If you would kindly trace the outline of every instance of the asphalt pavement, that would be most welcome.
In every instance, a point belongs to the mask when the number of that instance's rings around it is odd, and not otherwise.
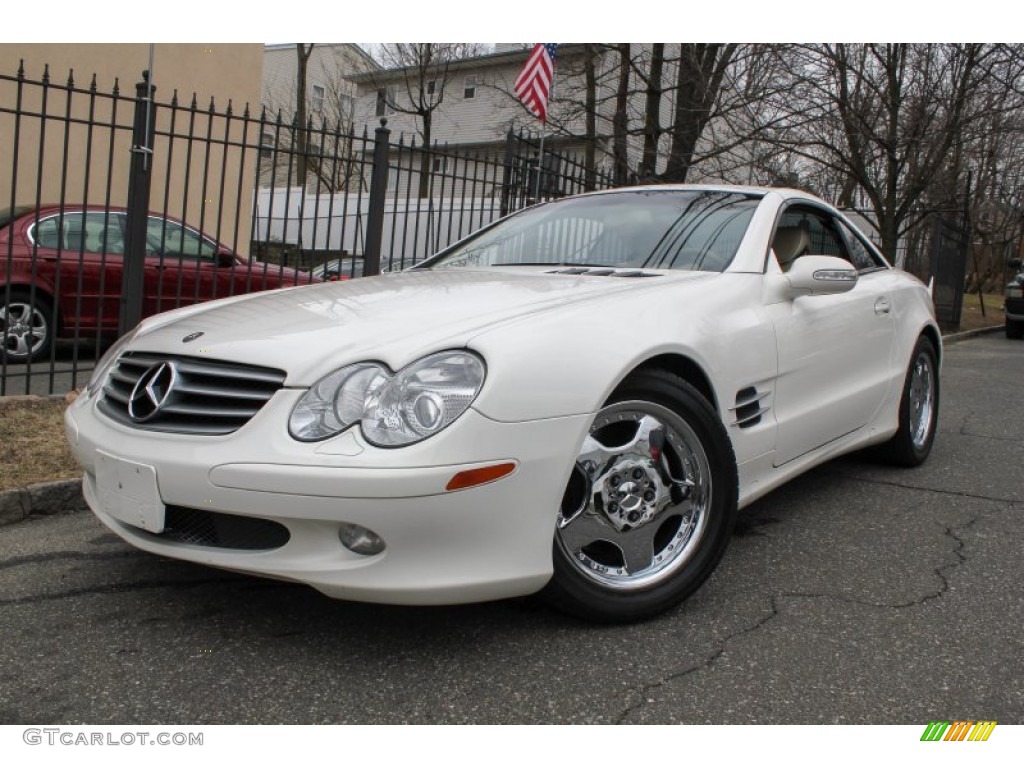
[[[1024,519],[1024,344],[989,335],[948,346],[944,363],[939,435],[929,462],[915,470],[890,469],[858,456],[834,461],[807,474],[747,509],[722,564],[703,589],[678,609],[649,622],[628,626],[595,626],[558,614],[534,599],[447,608],[402,608],[335,602],[305,587],[256,579],[155,557],[125,546],[87,513],[35,518],[0,529],[0,723],[894,723],[923,725],[940,718],[1024,723],[1024,596],[1020,574]]]
[[[99,348],[93,339],[78,344],[68,341],[59,341],[45,359],[32,364],[17,364],[0,360],[0,396],[18,396],[29,395],[46,396],[51,394],[62,395],[74,389],[81,389],[88,383],[98,358],[105,346]]]

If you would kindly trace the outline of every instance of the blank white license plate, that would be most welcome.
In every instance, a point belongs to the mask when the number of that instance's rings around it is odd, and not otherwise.
[[[120,458],[97,450],[96,472],[97,490],[100,505],[104,512],[123,522],[154,533],[162,533],[165,523],[165,507],[160,497],[154,467]]]

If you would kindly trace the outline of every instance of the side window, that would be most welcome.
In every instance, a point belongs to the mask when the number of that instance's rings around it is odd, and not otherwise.
[[[124,255],[124,245],[121,227],[120,214],[95,212],[86,214],[78,213],[69,213],[62,216],[52,216],[42,220],[30,230],[29,237],[41,248],[56,250],[60,249],[67,253],[104,253],[114,255]]]
[[[61,234],[58,225],[59,217],[51,217],[40,221],[39,223],[30,229],[29,234],[30,239],[40,248],[51,249],[55,250],[61,247]]]
[[[147,228],[147,255],[161,255],[179,258],[198,259],[212,259],[215,253],[215,249],[212,243],[191,230],[175,222],[150,217],[148,221]]]
[[[862,237],[843,221],[839,221],[838,225],[844,236],[849,249],[850,259],[859,271],[865,271],[880,268],[884,266],[864,243]]]
[[[90,253],[105,253],[109,255],[124,255],[124,242],[121,227],[121,214],[107,214],[96,212],[86,214],[84,229],[84,251]]]
[[[796,259],[804,255],[820,255],[833,256],[850,260],[843,239],[835,225],[833,218],[824,212],[813,209],[794,206],[787,209],[781,217],[774,236],[772,247],[780,266],[786,272]]]

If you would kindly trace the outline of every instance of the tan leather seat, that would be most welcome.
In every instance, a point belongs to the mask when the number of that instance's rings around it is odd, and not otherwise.
[[[806,224],[797,226],[781,227],[777,230],[772,246],[781,269],[786,272],[798,257],[805,255],[810,252],[810,237]]]

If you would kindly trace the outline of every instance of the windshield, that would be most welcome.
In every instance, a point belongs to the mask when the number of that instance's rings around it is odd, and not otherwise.
[[[495,266],[556,265],[720,271],[726,268],[733,258],[760,199],[732,192],[710,191],[646,190],[593,195],[540,205],[503,220],[424,265],[430,268],[471,268]]]

